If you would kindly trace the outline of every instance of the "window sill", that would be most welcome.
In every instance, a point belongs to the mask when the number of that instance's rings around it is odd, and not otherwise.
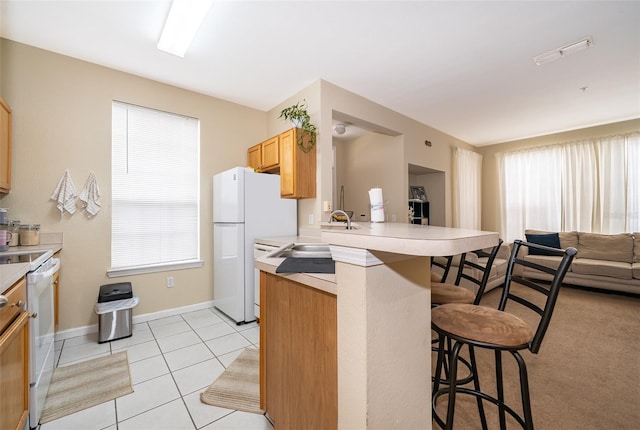
[[[153,265],[114,269],[112,268],[107,270],[107,277],[112,278],[126,276],[169,271],[202,267],[204,263],[200,260],[194,260],[185,262]]]

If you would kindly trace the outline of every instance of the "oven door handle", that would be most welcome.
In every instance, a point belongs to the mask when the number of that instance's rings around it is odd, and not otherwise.
[[[59,271],[60,267],[60,258],[51,258],[51,262],[54,264],[51,267],[44,271],[37,270],[33,272],[28,275],[29,279],[29,282],[37,282],[44,278],[48,278],[52,277],[55,273]]]

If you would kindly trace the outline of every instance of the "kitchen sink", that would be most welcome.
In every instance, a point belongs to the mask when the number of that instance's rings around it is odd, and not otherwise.
[[[331,258],[331,252],[328,244],[308,243],[292,243],[282,247],[271,254],[267,257],[280,258],[292,257],[301,258]]]
[[[330,223],[328,222],[321,222],[319,227],[323,230],[347,230],[347,223],[345,222],[334,221]],[[364,225],[353,222],[351,222],[351,230],[356,230],[360,229]]]

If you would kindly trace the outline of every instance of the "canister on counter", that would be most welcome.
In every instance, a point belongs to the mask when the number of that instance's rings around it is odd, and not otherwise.
[[[40,233],[40,224],[25,224],[20,226],[19,242],[21,246],[39,245],[40,241],[39,233]]]
[[[6,208],[0,208],[0,224],[7,224],[7,213],[8,213]]]
[[[8,229],[12,234],[10,242],[7,244],[11,247],[20,245],[19,244],[20,224],[20,220],[13,220],[8,222]]]

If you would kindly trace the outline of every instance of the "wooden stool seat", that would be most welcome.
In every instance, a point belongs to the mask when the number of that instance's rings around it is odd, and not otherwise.
[[[493,345],[507,349],[516,348],[526,348],[534,335],[534,330],[522,319],[512,314],[495,309],[468,304],[451,303],[432,308],[432,322],[440,328],[445,334],[466,339],[472,339],[476,342]]]
[[[475,295],[470,291],[463,287],[460,287],[453,284],[437,283],[431,283],[431,302],[438,305],[450,303],[461,303],[470,304],[474,303]]]

